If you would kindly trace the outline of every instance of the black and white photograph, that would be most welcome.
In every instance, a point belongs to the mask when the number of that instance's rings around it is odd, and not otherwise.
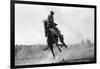
[[[15,52],[14,58],[15,56],[15,66],[28,65],[37,65],[46,64],[67,63],[66,66],[67,64],[76,63],[87,63],[94,62],[96,61],[95,56],[96,58],[95,47],[96,49],[95,42],[95,8],[87,7],[83,7],[65,6],[48,5],[34,4],[27,4],[15,3],[15,7],[14,5],[15,11],[14,10],[15,20],[14,29],[15,35],[15,40],[14,49],[15,47],[14,54]]]

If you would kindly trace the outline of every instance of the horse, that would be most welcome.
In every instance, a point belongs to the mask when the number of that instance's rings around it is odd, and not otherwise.
[[[52,28],[48,26],[49,27],[46,26],[45,30],[47,31],[44,31],[48,33],[46,34],[47,38],[47,42],[48,46],[50,49],[52,53],[54,58],[55,58],[55,56],[53,48],[54,44],[55,44],[60,52],[61,52],[61,49],[59,48],[58,41],[58,36],[55,30]],[[47,21],[44,21],[44,24],[47,25]]]
[[[58,36],[55,34],[54,33],[50,28],[48,31],[48,35],[47,40],[48,46],[51,50],[52,53],[55,59],[55,55],[53,49],[54,44],[55,44],[60,52],[61,52],[61,50],[58,45]]]

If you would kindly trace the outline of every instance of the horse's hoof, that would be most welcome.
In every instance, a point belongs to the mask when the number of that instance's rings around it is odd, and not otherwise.
[[[66,45],[65,45],[64,44],[65,48],[69,47]]]

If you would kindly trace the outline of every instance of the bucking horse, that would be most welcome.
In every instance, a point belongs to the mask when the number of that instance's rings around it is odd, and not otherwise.
[[[47,38],[48,49],[49,47],[52,53],[54,58],[55,58],[55,56],[53,48],[53,47],[55,43],[55,47],[56,45],[58,49],[61,53],[61,50],[59,46],[63,47],[61,46],[63,46],[67,47],[63,41],[63,38],[60,39],[60,41],[61,41],[63,45],[58,44],[58,38],[60,37],[57,32],[54,28],[50,27],[50,24],[48,27],[48,23],[45,19],[43,22],[44,22],[45,33],[46,35],[45,35]],[[47,33],[48,34],[46,34],[46,33]]]

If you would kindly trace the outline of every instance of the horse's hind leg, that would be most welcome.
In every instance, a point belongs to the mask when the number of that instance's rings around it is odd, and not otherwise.
[[[54,58],[55,58],[55,55],[53,49],[53,45],[51,40],[49,40],[49,37],[47,40],[48,46],[50,49],[52,53]]]
[[[54,58],[55,58],[55,55],[53,49],[53,45],[51,45],[50,48]]]

